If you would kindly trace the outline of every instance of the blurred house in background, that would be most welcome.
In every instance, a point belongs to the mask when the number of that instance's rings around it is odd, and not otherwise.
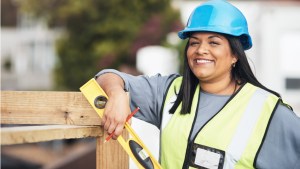
[[[55,40],[59,33],[59,30],[50,30],[43,21],[33,20],[28,16],[20,13],[14,1],[8,0],[3,0],[1,3],[1,90],[51,90],[53,83],[52,74],[55,64],[56,57],[55,52]]]
[[[260,0],[254,1],[236,0],[231,2],[237,6],[245,15],[248,21],[249,29],[253,42],[253,48],[246,52],[257,78],[266,86],[278,92],[282,95],[283,100],[291,105],[296,113],[300,114],[300,49],[300,1],[276,0]],[[53,85],[52,76],[52,72],[56,62],[55,45],[55,40],[59,35],[59,30],[49,30],[42,21],[33,21],[27,16],[21,16],[16,9],[11,8],[14,4],[12,0],[2,0],[1,5],[1,90],[51,90]],[[156,157],[158,157],[158,147],[159,143],[158,139],[159,133],[156,129],[149,125],[141,130],[141,127],[135,127],[147,146]],[[185,25],[193,8],[203,1],[173,0],[173,6],[181,11],[182,21]],[[140,60],[136,63],[140,71],[146,74],[154,74],[158,69],[154,68],[159,64],[155,62],[152,66],[148,61],[148,67],[153,68],[153,71],[147,69],[147,72],[139,68],[144,61]],[[13,22],[11,23],[3,18],[4,12],[12,18]],[[161,70],[162,75],[174,71],[173,66],[172,70]],[[148,58],[150,56],[143,55],[141,50],[139,59]],[[144,123],[133,123],[134,127]],[[173,37],[172,41],[177,41],[179,40]],[[157,47],[157,51],[163,48]],[[154,130],[154,135],[150,134]],[[149,55],[149,50],[146,54]]]

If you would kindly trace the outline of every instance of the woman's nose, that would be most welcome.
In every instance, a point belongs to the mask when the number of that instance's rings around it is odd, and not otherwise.
[[[199,48],[198,46],[196,53],[197,51],[197,54],[201,55],[209,53],[208,52],[208,50],[206,45],[205,44],[201,44],[200,46],[199,44]]]

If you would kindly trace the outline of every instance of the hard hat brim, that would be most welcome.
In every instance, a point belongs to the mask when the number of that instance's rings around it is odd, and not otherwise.
[[[230,33],[225,33],[227,32],[223,30],[217,31],[212,31],[213,29],[206,27],[201,29],[197,28],[195,29],[187,28],[183,30],[178,32],[178,36],[179,38],[185,40],[183,39],[189,38],[191,33],[198,32],[212,32],[222,34],[226,34],[234,36],[239,37],[241,42],[243,46],[243,49],[246,50],[250,49],[252,46],[252,41],[251,37],[247,34],[235,34],[237,35]]]

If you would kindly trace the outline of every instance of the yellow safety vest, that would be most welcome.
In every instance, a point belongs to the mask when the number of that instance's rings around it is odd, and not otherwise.
[[[164,169],[195,168],[209,168],[209,165],[214,165],[215,168],[234,169],[254,168],[254,162],[261,146],[271,117],[279,101],[278,97],[268,92],[249,83],[244,84],[239,91],[225,104],[223,108],[204,125],[193,139],[189,142],[189,136],[196,118],[200,93],[200,88],[198,84],[193,99],[191,110],[190,114],[180,115],[181,103],[174,114],[169,114],[169,110],[176,99],[176,94],[179,90],[182,80],[182,76],[173,81],[168,91],[164,104],[161,131],[161,164]]]

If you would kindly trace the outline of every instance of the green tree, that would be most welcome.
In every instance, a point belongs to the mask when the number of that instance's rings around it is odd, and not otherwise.
[[[65,31],[56,44],[58,59],[59,61],[55,70],[55,77],[56,83],[59,89],[70,90],[76,90],[89,79],[99,70],[105,68],[114,68],[118,69],[122,66],[126,65],[133,68],[135,64],[135,55],[138,48],[148,45],[158,45],[165,44],[166,35],[170,32],[179,30],[182,26],[179,20],[179,12],[172,8],[169,0],[132,0],[128,1],[122,0],[63,0],[20,0],[19,2],[23,10],[34,17],[45,19],[50,27],[63,27]]]

